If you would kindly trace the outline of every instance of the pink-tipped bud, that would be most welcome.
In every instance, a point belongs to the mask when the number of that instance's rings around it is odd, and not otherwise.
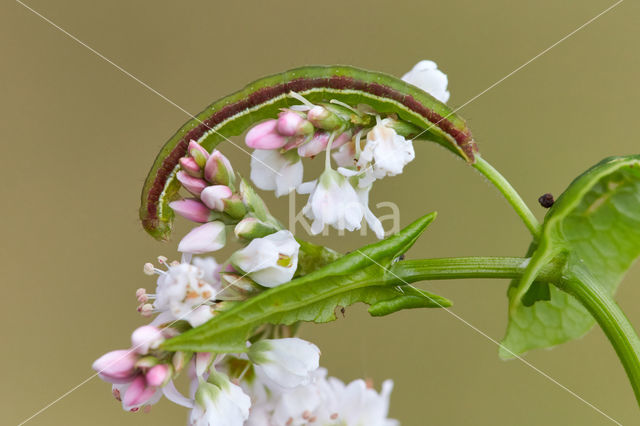
[[[290,110],[284,110],[278,116],[276,128],[278,133],[284,136],[289,136],[304,135],[313,132],[313,125],[308,121],[303,118],[300,114]]]
[[[131,381],[135,375],[135,364],[137,360],[137,354],[130,350],[115,350],[107,353],[99,358],[93,363],[92,367],[103,380],[116,384],[127,383]]]
[[[186,199],[184,200],[180,200],[169,203],[169,207],[173,209],[178,214],[189,220],[200,223],[205,223],[209,221],[210,209],[200,201],[193,199]]]
[[[338,129],[346,124],[339,116],[325,107],[320,105],[316,105],[308,111],[307,115],[307,119],[316,127],[320,129],[331,131]]]
[[[183,171],[178,171],[176,175],[178,180],[182,185],[182,186],[190,192],[195,195],[199,195],[202,191],[208,184],[202,179],[191,176]]]
[[[225,226],[222,222],[214,221],[199,226],[193,229],[183,237],[178,246],[178,251],[185,253],[199,254],[216,251],[224,247],[226,240]]]
[[[133,332],[131,337],[132,345],[132,350],[139,354],[143,355],[149,353],[150,350],[155,349],[164,341],[164,337],[160,329],[150,325],[148,325],[139,327]]]
[[[138,408],[150,400],[154,395],[156,391],[154,387],[148,385],[144,376],[140,374],[133,380],[125,392],[123,399],[123,405],[126,407]]]
[[[327,147],[330,135],[325,132],[317,132],[310,141],[298,147],[298,154],[302,157],[313,157],[324,151]]]
[[[276,129],[278,120],[272,119],[259,124],[250,129],[245,138],[245,141],[248,146],[255,149],[276,149],[284,146],[287,140],[286,136],[278,133],[277,128]]]
[[[162,386],[171,379],[171,367],[166,364],[159,364],[149,369],[145,375],[146,380],[148,385],[157,387]]]
[[[346,131],[337,136],[332,143],[331,148],[332,150],[336,148],[338,148],[348,142],[352,139],[352,132],[350,131]]]
[[[188,149],[189,155],[192,157],[199,167],[204,167],[206,162],[209,157],[209,153],[199,144],[196,141],[192,140],[189,142]]]
[[[206,163],[204,170],[204,175],[206,180],[211,183],[233,187],[235,180],[235,175],[232,167],[228,159],[218,150],[214,150]]]
[[[198,178],[202,178],[203,172],[201,168],[192,157],[182,157],[179,161],[182,170],[191,176]]]
[[[224,200],[230,198],[233,194],[232,190],[228,186],[224,185],[214,185],[208,187],[204,189],[200,195],[200,198],[205,205],[209,208],[215,211],[222,212],[225,206]]]

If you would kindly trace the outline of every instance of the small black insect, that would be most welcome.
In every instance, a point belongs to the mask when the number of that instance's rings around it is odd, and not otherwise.
[[[538,201],[542,207],[546,208],[550,208],[554,203],[555,201],[553,195],[549,193],[546,193],[539,197]]]
[[[346,311],[344,307],[341,307],[340,310],[341,313],[344,319],[345,316],[345,313]]]

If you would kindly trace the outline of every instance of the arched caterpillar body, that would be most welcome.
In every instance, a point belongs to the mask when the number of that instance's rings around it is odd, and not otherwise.
[[[195,117],[187,122],[167,141],[157,156],[145,182],[141,199],[140,216],[144,229],[157,239],[165,239],[169,237],[174,214],[167,204],[175,198],[180,186],[176,178],[180,158],[186,154],[189,141],[194,139],[209,151],[226,138],[239,135],[259,121],[276,117],[279,109],[299,103],[289,95],[293,90],[312,102],[324,102],[334,99],[350,105],[366,104],[383,114],[395,114],[401,119],[413,124],[423,130],[415,135],[419,139],[437,142],[472,164],[475,160],[476,145],[464,120],[449,107],[418,88],[390,75],[347,66],[310,66],[290,70],[254,81],[241,90],[213,103]]]

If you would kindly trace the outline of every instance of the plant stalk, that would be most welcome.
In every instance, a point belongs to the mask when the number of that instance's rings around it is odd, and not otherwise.
[[[522,220],[536,241],[539,237],[541,229],[541,225],[518,193],[504,177],[492,166],[478,154],[475,163],[472,165],[489,180],[502,194]]]
[[[596,320],[612,344],[627,374],[637,400],[640,405],[640,340],[633,327],[621,309],[612,297],[600,286],[596,284],[591,276],[584,271],[574,271],[575,276],[565,280],[560,283],[561,288],[576,297]]]
[[[512,279],[521,277],[528,263],[528,259],[519,257],[463,257],[459,258],[442,258],[399,261],[392,266],[390,271],[394,278],[406,284],[426,280],[464,279],[475,278],[491,278]],[[552,264],[542,269],[538,278],[545,281],[552,280],[557,274],[556,269]]]

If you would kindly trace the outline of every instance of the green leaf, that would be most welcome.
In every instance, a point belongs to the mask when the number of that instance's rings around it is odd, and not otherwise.
[[[508,328],[500,350],[501,357],[509,357],[533,349],[553,346],[583,336],[596,322],[578,300],[557,286],[535,281],[541,269],[550,263],[564,264],[562,280],[558,277],[557,283],[578,275],[578,269],[586,270],[593,280],[606,294],[613,295],[624,274],[640,254],[640,155],[607,158],[577,178],[561,196],[547,214],[539,243],[530,248],[531,260],[520,281],[511,285],[508,292],[510,303]]]
[[[409,286],[398,287],[402,282],[394,274],[388,273],[388,269],[395,258],[407,251],[436,216],[432,213],[419,219],[397,234],[377,243],[363,247],[309,274],[293,280],[286,284],[270,289],[219,314],[203,325],[167,341],[162,345],[168,350],[231,352],[242,352],[246,350],[246,341],[256,327],[266,323],[290,325],[299,321],[327,322],[335,319],[335,309],[360,302],[372,305],[372,315],[384,315],[405,308],[450,306],[448,300],[422,292]]]

